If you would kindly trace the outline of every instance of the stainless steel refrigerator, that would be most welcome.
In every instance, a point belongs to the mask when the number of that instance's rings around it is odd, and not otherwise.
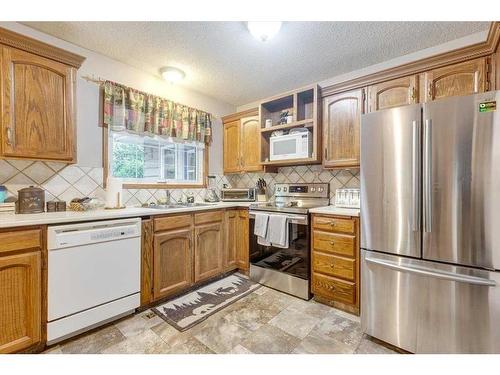
[[[361,245],[362,251],[361,274],[361,317],[363,330],[370,335],[413,353],[500,353],[500,107],[500,91],[469,96],[449,98],[421,105],[404,106],[363,115],[361,121]]]

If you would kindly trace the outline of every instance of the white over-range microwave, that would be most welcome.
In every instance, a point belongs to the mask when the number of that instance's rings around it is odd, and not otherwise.
[[[312,141],[313,143],[311,132],[307,131],[308,132],[300,132],[292,134],[275,136],[270,137],[270,154],[269,161],[278,160],[282,160],[306,158],[311,157],[312,149]]]

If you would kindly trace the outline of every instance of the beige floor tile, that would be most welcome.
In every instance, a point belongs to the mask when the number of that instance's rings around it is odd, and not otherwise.
[[[189,330],[182,332],[179,331],[167,323],[163,321],[161,323],[151,328],[151,330],[161,338],[170,347],[174,347],[174,346],[183,344],[190,340],[193,336],[191,334],[191,330]]]
[[[168,352],[170,354],[215,354],[212,350],[195,338],[191,336],[189,339],[172,347]]]
[[[355,352],[357,354],[398,354],[398,353],[389,348],[386,347],[376,342],[366,335],[363,335],[362,339]]]
[[[291,303],[287,309],[291,309],[296,311],[301,312],[314,317],[322,319],[330,312],[334,310],[332,307],[316,302],[313,300],[307,301],[299,299]]]
[[[294,336],[288,334],[280,329],[270,325],[265,325],[254,332],[242,342],[242,346],[249,349],[251,352],[261,354],[280,354],[291,353],[295,347],[299,344],[300,340]]]
[[[42,354],[63,354],[62,350],[61,349],[60,345],[55,345],[45,350]]]
[[[358,346],[361,340],[362,334],[361,327],[359,323],[338,315],[335,311],[331,311],[311,330],[310,335],[316,337],[326,339],[333,339],[344,344],[349,346],[354,351]]]
[[[96,331],[93,331],[66,342],[60,345],[61,351],[65,354],[96,354],[109,347],[125,340],[125,338],[118,328],[113,325],[108,325]]]
[[[351,354],[355,352],[355,348],[349,345],[337,340],[329,338],[315,336],[313,335],[309,335],[305,337],[293,351],[294,354]]]
[[[239,344],[247,337],[251,334],[251,331],[238,325],[231,323],[223,317],[222,318],[209,320],[198,326],[192,328],[191,334],[213,351],[217,353],[229,353],[235,346]]]
[[[102,351],[103,354],[155,354],[168,353],[171,348],[157,335],[153,331],[148,329],[119,343],[111,346]]]
[[[240,345],[235,346],[228,354],[255,354],[251,352],[251,351],[239,344]]]
[[[279,313],[279,314],[269,321],[269,324],[279,328],[287,333],[292,335],[300,339],[302,339],[308,335],[309,333],[321,320],[320,318],[310,315],[305,312],[294,309],[289,306],[289,307]]]
[[[115,324],[118,329],[122,332],[125,337],[131,337],[140,334],[154,326],[164,321],[150,310],[145,311],[127,318],[122,319]]]

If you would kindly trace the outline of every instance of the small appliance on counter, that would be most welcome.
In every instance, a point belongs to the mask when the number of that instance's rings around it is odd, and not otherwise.
[[[243,188],[239,189],[233,188],[225,188],[221,190],[221,200],[225,202],[239,202],[237,201],[246,202],[251,202],[256,200],[256,188]]]
[[[207,189],[205,193],[205,197],[204,198],[205,202],[216,203],[214,202],[219,202],[219,197],[216,191],[216,177],[214,176],[207,176],[208,183],[207,184]]]
[[[355,208],[360,209],[360,188],[344,188],[342,189],[336,189],[335,198],[335,206],[343,208]]]
[[[45,192],[43,189],[32,186],[18,190],[18,199],[16,203],[16,213],[21,214],[43,213],[45,205]]]

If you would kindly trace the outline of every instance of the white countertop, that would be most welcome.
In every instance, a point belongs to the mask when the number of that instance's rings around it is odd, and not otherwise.
[[[186,212],[201,211],[220,208],[242,207],[246,207],[256,202],[220,202],[216,203],[206,203],[208,206],[188,207],[163,209],[159,209],[136,207],[129,207],[122,209],[112,210],[100,209],[81,212],[71,211],[30,214],[0,213],[0,228],[36,225],[56,224],[100,220],[159,215]]]
[[[323,214],[337,215],[346,216],[350,216],[359,217],[360,213],[360,209],[349,208],[345,208],[337,207],[333,205],[328,206],[320,207],[310,209],[310,213]]]

